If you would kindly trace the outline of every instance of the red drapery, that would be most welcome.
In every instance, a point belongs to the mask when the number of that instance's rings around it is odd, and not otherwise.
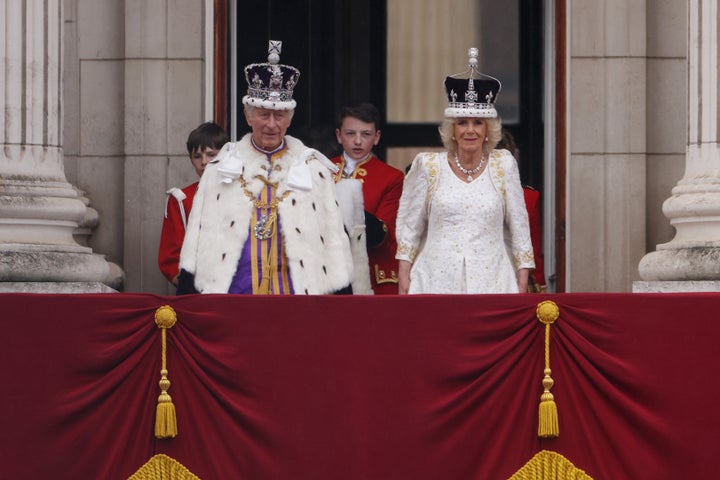
[[[720,410],[717,406],[720,324],[714,316],[720,302],[718,294],[590,294],[368,297],[258,297],[228,295],[167,297],[139,294],[54,295],[0,294],[0,479],[126,479],[158,452],[172,457],[202,479],[507,479],[542,449],[558,452],[595,479],[715,479],[719,454]],[[160,365],[160,332],[152,320],[156,309],[164,304],[174,307],[179,322],[168,333],[167,363],[180,434],[175,439],[155,440],[154,427]],[[540,440],[536,434],[544,364],[544,329],[535,316],[537,304],[547,298],[557,303],[561,314],[551,333],[551,366],[561,434],[558,439]]]

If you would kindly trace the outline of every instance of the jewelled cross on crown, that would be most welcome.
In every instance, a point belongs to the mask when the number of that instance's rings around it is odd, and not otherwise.
[[[473,77],[478,74],[477,69],[478,58],[479,50],[475,47],[471,47],[468,51],[469,60],[468,61],[470,72],[468,82],[468,89],[465,95],[465,103],[477,103],[478,98],[478,94],[475,90]]]
[[[268,62],[272,64],[276,64],[279,62],[280,56],[282,49],[282,41],[270,40],[268,47]]]

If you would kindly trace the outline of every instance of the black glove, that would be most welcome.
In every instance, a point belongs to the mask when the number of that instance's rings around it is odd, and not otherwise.
[[[384,222],[365,210],[366,240],[367,248],[379,246],[384,242],[388,232],[387,228]]]
[[[194,275],[190,273],[183,269],[181,269],[178,279],[178,284],[176,292],[176,295],[195,294],[201,293],[196,290],[194,284]]]

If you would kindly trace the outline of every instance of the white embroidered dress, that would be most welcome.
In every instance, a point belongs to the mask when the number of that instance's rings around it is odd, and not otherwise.
[[[447,153],[422,153],[417,156],[405,180],[397,219],[398,259],[412,262],[409,293],[434,293],[447,294],[470,293],[517,293],[516,269],[534,267],[533,256],[523,192],[515,159],[505,150],[494,150],[483,173],[469,184],[456,176],[448,163]]]

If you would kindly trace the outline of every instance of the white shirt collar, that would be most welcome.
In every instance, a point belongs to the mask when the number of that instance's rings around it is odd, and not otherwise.
[[[373,152],[370,152],[364,159],[360,160],[356,160],[352,158],[345,152],[343,152],[344,161],[345,161],[344,171],[346,175],[352,175],[354,172],[358,164],[365,161],[369,159]]]

